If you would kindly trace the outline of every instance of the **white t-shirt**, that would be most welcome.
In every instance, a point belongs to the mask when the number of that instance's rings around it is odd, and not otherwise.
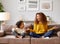
[[[17,33],[22,34],[20,33],[25,33],[25,29],[16,28],[15,31],[16,29]]]

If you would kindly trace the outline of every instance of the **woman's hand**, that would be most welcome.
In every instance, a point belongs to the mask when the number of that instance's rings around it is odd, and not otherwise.
[[[48,30],[48,31],[58,29],[60,27],[55,26],[53,27]]]
[[[53,27],[51,28],[53,29],[58,29],[60,27],[55,26]]]

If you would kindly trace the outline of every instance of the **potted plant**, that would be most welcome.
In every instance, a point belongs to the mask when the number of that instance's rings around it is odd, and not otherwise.
[[[0,1],[0,13],[3,12],[4,12],[3,7],[3,6]],[[1,25],[1,21],[0,23]]]
[[[0,12],[4,12],[3,8],[4,8],[2,4],[1,3],[0,1]]]
[[[4,9],[2,8],[4,8],[1,2],[0,3],[0,16],[2,12],[3,13],[4,13]],[[2,30],[1,29],[1,25],[2,21],[0,21],[0,33],[1,35],[0,36],[3,36],[4,35]]]

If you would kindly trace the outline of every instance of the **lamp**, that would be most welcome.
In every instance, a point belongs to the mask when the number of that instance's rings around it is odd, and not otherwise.
[[[8,12],[0,12],[0,30],[2,30],[2,22],[9,20],[10,17]]]

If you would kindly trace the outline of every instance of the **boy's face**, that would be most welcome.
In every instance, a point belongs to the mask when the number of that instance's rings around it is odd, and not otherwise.
[[[21,29],[25,28],[24,27],[24,23],[22,22],[20,26]]]

